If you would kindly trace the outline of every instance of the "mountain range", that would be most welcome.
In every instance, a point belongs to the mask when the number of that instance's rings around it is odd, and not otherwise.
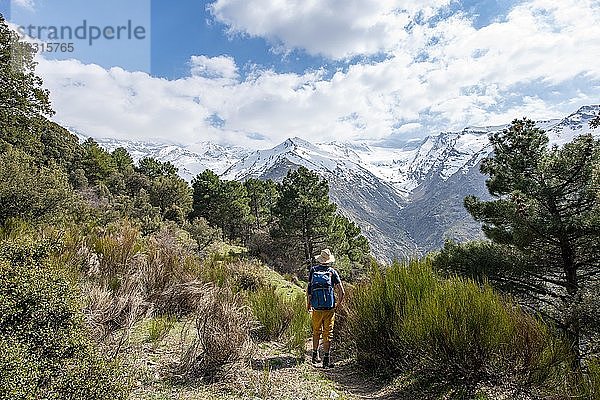
[[[463,206],[464,196],[471,194],[488,198],[484,177],[479,171],[480,162],[490,154],[492,150],[488,138],[491,133],[505,129],[510,125],[469,127],[457,132],[445,132],[392,147],[386,147],[364,141],[346,142],[312,143],[297,137],[288,139],[273,148],[265,150],[252,150],[206,142],[197,143],[193,147],[161,143],[95,138],[98,143],[109,151],[119,147],[126,148],[135,160],[148,157],[173,163],[179,170],[179,174],[188,181],[205,169],[210,169],[226,180],[244,180],[250,178],[281,180],[289,169],[305,166],[329,181],[331,198],[338,206],[339,211],[357,223],[369,240],[374,256],[385,261],[422,254],[441,247],[445,239],[468,240],[481,236],[480,226],[468,215]],[[590,132],[589,122],[600,110],[600,105],[585,106],[563,119],[537,121],[537,126],[547,131],[551,144],[561,145],[584,133]]]

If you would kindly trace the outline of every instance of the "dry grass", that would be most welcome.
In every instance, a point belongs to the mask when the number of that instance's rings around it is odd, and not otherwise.
[[[233,295],[229,289],[216,287],[205,291],[201,304],[196,312],[195,323],[195,336],[192,343],[183,354],[178,370],[179,374],[187,380],[193,380],[200,379],[208,381],[223,379],[235,364],[241,361],[248,360],[252,350],[252,342],[250,338],[251,330],[256,326],[247,307],[243,306],[239,296]]]

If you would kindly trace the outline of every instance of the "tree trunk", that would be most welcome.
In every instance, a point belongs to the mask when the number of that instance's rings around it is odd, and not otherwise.
[[[578,312],[578,282],[577,269],[575,265],[573,251],[568,239],[562,237],[560,241],[561,246],[561,255],[563,262],[563,268],[565,275],[567,293],[569,294],[568,298],[569,304],[565,304],[567,312],[565,323],[566,334],[571,346],[574,356],[572,367],[573,370],[580,368],[581,355],[580,350],[580,324]]]

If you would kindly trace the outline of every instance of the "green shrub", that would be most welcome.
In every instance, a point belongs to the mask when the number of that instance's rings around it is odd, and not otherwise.
[[[4,253],[4,261],[0,261],[0,355],[0,398],[21,399],[118,399],[127,397],[126,380],[117,363],[104,361],[87,337],[76,293],[60,271],[42,263],[10,262],[5,259],[14,257],[17,261],[31,261],[38,257],[22,257],[23,254],[31,254],[30,250],[37,247],[33,242],[19,251],[10,251],[10,257]],[[19,249],[19,244],[3,242],[2,248]]]
[[[297,295],[291,297],[288,301],[288,307],[290,307],[292,316],[287,329],[284,333],[284,337],[286,342],[287,348],[298,357],[302,357],[304,355],[306,348],[306,338],[310,336],[311,324],[310,314],[306,311],[306,298],[302,295]]]
[[[175,324],[176,320],[173,316],[160,316],[152,318],[149,322],[147,326],[148,334],[148,341],[154,343],[158,342],[164,338],[168,334]]]
[[[435,380],[451,380],[472,387],[483,380],[516,379],[523,383],[536,379],[546,381],[555,369],[569,364],[568,352],[561,342],[553,338],[548,328],[541,322],[524,313],[516,306],[486,286],[461,278],[441,279],[433,272],[430,261],[414,261],[404,265],[396,263],[384,271],[376,269],[371,272],[367,281],[360,284],[352,291],[344,337],[352,342],[359,362],[371,365],[382,366],[391,372],[395,370],[412,371]]]
[[[61,169],[55,166],[49,167],[36,165],[35,160],[18,149],[10,149],[0,151],[0,194],[0,224],[13,217],[17,217],[32,220],[56,219],[64,214],[73,202],[73,195],[67,177]]]
[[[260,327],[255,334],[261,340],[280,340],[285,343],[288,349],[299,357],[303,356],[305,349],[305,342],[310,333],[310,315],[306,309],[306,301],[304,296],[296,293],[288,293],[278,289],[272,285],[263,285],[253,292],[248,292],[248,302],[255,318],[260,323]]]
[[[423,268],[417,262],[406,266],[395,264],[385,272],[375,268],[371,270],[368,279],[355,287],[349,300],[349,307],[346,326],[342,334],[345,338],[341,341],[347,344],[352,344],[357,352],[358,361],[367,364],[379,365],[391,369],[404,366],[412,362],[410,358],[404,359],[405,347],[402,341],[402,337],[397,334],[403,320],[406,306],[410,299],[411,304],[418,303],[425,296],[431,294],[437,283],[436,278],[432,272]]]
[[[261,287],[255,292],[248,293],[248,300],[254,316],[261,323],[261,328],[258,332],[260,339],[267,340],[278,340],[288,327],[293,318],[293,310],[285,299],[276,293],[275,287],[269,285]]]

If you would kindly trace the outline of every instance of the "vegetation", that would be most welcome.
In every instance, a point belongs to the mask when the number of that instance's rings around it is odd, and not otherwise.
[[[48,119],[52,114],[48,96],[34,70],[33,52],[0,20],[0,324],[0,399],[120,399],[156,380],[167,387],[227,380],[228,372],[254,368],[251,356],[265,348],[288,352],[295,366],[304,356],[310,325],[306,310],[303,278],[314,254],[322,247],[331,247],[344,280],[356,281],[335,325],[358,364],[385,369],[389,376],[408,376],[410,380],[454,388],[451,394],[460,398],[475,396],[481,384],[512,384],[534,395],[598,397],[600,390],[598,299],[598,213],[599,144],[588,135],[560,148],[547,149],[547,137],[527,120],[516,121],[510,129],[491,138],[495,155],[484,162],[483,171],[491,176],[487,186],[495,199],[489,202],[469,197],[465,202],[468,209],[483,225],[489,241],[447,245],[434,258],[381,268],[369,256],[369,247],[358,226],[337,212],[329,197],[328,183],[304,167],[290,171],[281,183],[250,178],[244,182],[224,181],[211,171],[203,171],[189,185],[178,176],[175,166],[148,157],[136,163],[124,148],[108,152],[91,139],[80,144],[75,136]],[[259,384],[255,392],[266,398],[277,391]],[[277,365],[264,362],[259,376],[268,376]],[[313,382],[323,378],[304,371]],[[265,264],[289,275],[287,280]]]
[[[455,398],[472,398],[483,383],[501,386],[510,384],[534,396],[580,396],[584,398],[594,391],[598,381],[595,362],[591,361],[588,375],[571,375],[570,366],[575,355],[566,342],[541,320],[527,313],[507,298],[500,295],[489,286],[458,277],[443,279],[436,275],[429,260],[397,263],[384,271],[375,268],[369,275],[369,279],[353,288],[342,340],[350,344],[359,362],[373,368],[384,369],[390,375],[409,374],[416,380],[438,387],[438,395],[452,393]]]
[[[106,360],[96,349],[87,334],[75,289],[60,270],[47,259],[58,244],[50,240],[36,243],[22,238],[11,238],[2,242],[2,252],[0,256],[0,346],[2,350],[0,360],[0,398],[13,399],[67,398],[114,399],[126,398],[128,381],[117,362]]]
[[[243,184],[231,181],[223,181],[211,171],[207,170],[197,176],[192,182],[194,203],[192,216],[206,219],[212,227],[221,229],[223,239],[236,240],[248,246],[252,253],[277,266],[283,271],[296,273],[306,277],[309,266],[313,264],[312,258],[319,248],[330,247],[338,257],[338,268],[345,272],[348,277],[359,275],[369,261],[369,246],[359,227],[344,217],[335,213],[336,207],[329,199],[328,183],[316,174],[301,166],[296,170],[290,170],[280,185],[270,180],[264,181],[250,178]],[[354,270],[358,270],[359,274],[353,274]]]
[[[486,184],[494,200],[484,202],[471,196],[465,199],[465,207],[477,220],[483,222],[484,233],[494,242],[518,252],[523,263],[505,264],[505,268],[490,274],[490,280],[498,276],[512,285],[522,295],[528,295],[535,304],[537,310],[549,318],[568,336],[574,352],[580,358],[589,337],[588,329],[583,325],[582,310],[591,287],[595,284],[600,273],[600,209],[599,186],[595,174],[600,163],[600,143],[590,135],[581,136],[561,147],[548,148],[548,136],[531,122],[527,119],[514,121],[510,128],[490,137],[494,150],[493,156],[483,161],[481,171],[490,176]]]

